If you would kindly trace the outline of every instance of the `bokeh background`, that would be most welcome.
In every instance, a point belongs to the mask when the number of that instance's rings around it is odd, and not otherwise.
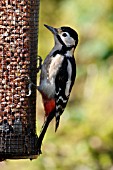
[[[65,26],[69,26],[75,29],[79,35],[79,43],[75,52],[75,56],[77,65],[77,77],[67,108],[62,116],[60,126],[57,133],[54,133],[54,120],[51,124],[44,140],[42,149],[43,153],[37,160],[29,161],[31,160],[10,160],[0,163],[0,169],[9,170],[55,170],[113,170],[113,1],[111,0],[72,0],[41,0],[40,5],[39,30],[39,54],[44,59],[51,49],[54,43],[52,35],[42,24],[47,24],[56,27]],[[37,118],[37,134],[39,132],[44,120],[43,108],[41,102],[41,98],[38,93]]]

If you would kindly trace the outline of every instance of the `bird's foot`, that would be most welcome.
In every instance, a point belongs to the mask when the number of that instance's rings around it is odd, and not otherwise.
[[[27,81],[28,85],[28,94],[25,96],[30,96],[32,93],[32,89],[31,91],[32,86],[35,86],[37,89],[38,91],[38,86],[32,82],[30,77],[29,76],[25,76],[25,80]],[[42,59],[39,55],[37,58],[38,64],[39,65],[37,69],[36,68],[36,73],[37,73],[41,70],[42,64]]]
[[[31,80],[29,76],[25,76],[25,81],[27,82],[28,86],[28,94],[25,96],[30,96],[32,93],[32,89],[31,91],[32,87],[33,86],[37,87]]]

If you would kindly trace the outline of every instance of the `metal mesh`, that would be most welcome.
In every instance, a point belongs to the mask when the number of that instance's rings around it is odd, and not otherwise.
[[[25,79],[30,78],[36,85],[36,76],[37,60],[38,22],[39,0],[1,0],[0,3],[0,157],[11,158],[21,158],[24,156],[26,157],[30,155],[32,156],[37,154],[36,147],[37,143],[36,128],[36,89],[32,87],[32,92],[31,96],[27,96],[28,92],[28,87],[29,83]]]

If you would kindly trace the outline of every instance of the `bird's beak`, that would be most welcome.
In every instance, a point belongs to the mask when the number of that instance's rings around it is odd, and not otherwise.
[[[43,25],[48,29],[55,35],[59,34],[58,33],[57,29],[52,27],[45,24]]]

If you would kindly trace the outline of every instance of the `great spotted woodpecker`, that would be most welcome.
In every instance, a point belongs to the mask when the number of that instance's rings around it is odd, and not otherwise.
[[[45,111],[45,121],[40,134],[38,142],[39,151],[41,151],[41,147],[43,139],[49,124],[54,117],[55,117],[56,121],[55,131],[56,131],[59,125],[60,117],[62,114],[65,108],[67,103],[75,80],[76,74],[76,65],[74,57],[74,51],[78,43],[78,35],[76,31],[69,27],[54,28],[50,26],[46,25],[44,26],[49,29],[53,34],[54,36],[55,44],[53,48],[44,61],[44,62],[41,69],[40,79],[40,83],[38,87],[39,92],[41,93],[44,107]]]

